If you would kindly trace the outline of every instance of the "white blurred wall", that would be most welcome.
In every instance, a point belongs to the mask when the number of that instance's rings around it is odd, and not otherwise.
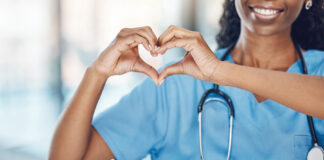
[[[158,37],[170,24],[200,31],[212,49],[216,48],[215,36],[218,29],[218,20],[221,13],[223,0],[218,1],[208,0],[118,0],[30,0],[0,0],[0,159],[46,159],[52,134],[60,114],[73,95],[82,77],[87,66],[91,64],[102,50],[108,46],[120,29],[127,27],[136,27],[150,25]],[[127,74],[110,78],[107,83],[101,99],[97,107],[96,114],[116,103],[121,97],[129,92],[147,77],[138,73],[127,73]],[[184,52],[182,49],[171,49],[165,56],[152,57],[141,46],[140,53],[142,58],[157,69],[168,62],[181,58]]]

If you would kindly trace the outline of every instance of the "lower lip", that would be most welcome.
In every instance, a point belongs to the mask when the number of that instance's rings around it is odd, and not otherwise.
[[[281,12],[276,13],[272,15],[264,15],[257,12],[253,10],[252,9],[252,14],[254,14],[257,20],[264,22],[272,22],[274,21],[280,16]]]

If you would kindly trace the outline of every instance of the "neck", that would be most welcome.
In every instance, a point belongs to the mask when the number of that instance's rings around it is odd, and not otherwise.
[[[236,45],[234,49],[231,54],[235,63],[237,64],[266,69],[286,71],[298,58],[296,50],[290,35],[290,29],[288,30],[274,35],[268,36],[257,35],[251,32],[246,29],[242,29],[240,36]]]

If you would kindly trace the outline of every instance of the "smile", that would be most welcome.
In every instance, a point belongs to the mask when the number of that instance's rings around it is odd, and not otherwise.
[[[280,10],[267,9],[259,8],[253,8],[253,12],[254,11],[262,15],[268,16],[271,15],[275,15],[275,14],[280,12]]]
[[[280,13],[284,11],[283,9],[264,8],[260,7],[249,7],[250,9],[254,14],[257,19],[264,22],[270,22],[274,20],[278,17],[279,17]]]

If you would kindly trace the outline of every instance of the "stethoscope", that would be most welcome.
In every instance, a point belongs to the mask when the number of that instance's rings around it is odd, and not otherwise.
[[[219,85],[214,84],[212,89],[207,90],[203,95],[200,101],[198,108],[198,113],[199,133],[199,137],[200,155],[202,160],[204,160],[203,152],[202,135],[202,113],[204,108],[204,104],[209,102],[212,101],[217,101],[222,103],[228,106],[230,111],[229,133],[228,146],[227,160],[229,160],[231,152],[232,140],[233,125],[234,115],[234,107],[231,98],[225,93],[220,90],[219,89]],[[322,147],[318,145],[318,141],[316,133],[314,127],[314,125],[312,117],[307,115],[307,119],[311,134],[313,143],[313,146],[308,153],[307,158],[307,160],[324,160],[324,152]],[[302,70],[303,70],[303,74],[308,74],[307,68],[306,65],[305,60],[300,47],[295,43],[296,48],[299,56],[301,60]],[[229,54],[234,48],[235,44],[229,48],[221,58],[221,61],[224,61]],[[221,98],[214,97],[214,98],[206,98],[211,94],[215,94],[221,97]]]

